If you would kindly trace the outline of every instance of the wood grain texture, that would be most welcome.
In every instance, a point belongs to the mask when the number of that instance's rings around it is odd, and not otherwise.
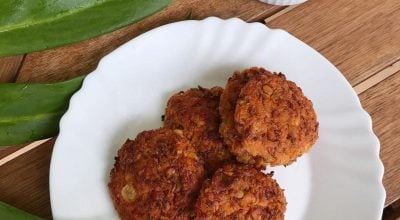
[[[267,23],[273,20],[274,20],[280,16],[285,14],[297,7],[301,5],[302,4],[296,4],[298,5],[293,5],[286,7],[270,16],[265,19],[264,20],[265,23]]]
[[[385,168],[384,181],[384,185],[387,193],[386,204],[387,205],[400,198],[400,116],[400,73],[399,71],[385,80],[361,94],[360,97],[362,104],[372,117],[374,130],[378,137],[381,143],[381,150],[380,155]]]
[[[398,61],[390,65],[384,69],[378,72],[369,78],[353,87],[354,89],[358,95],[370,88],[394,74],[398,71],[400,71],[400,61]]]
[[[54,139],[29,152],[11,161],[0,167],[0,200],[15,206],[28,212],[47,219],[51,219],[50,201],[49,192],[49,168],[52,149],[54,144]]]
[[[382,218],[382,220],[400,220],[400,200],[398,200],[389,206],[385,208]]]
[[[0,58],[0,83],[3,82],[12,82],[14,81],[16,77],[20,66],[23,59],[23,55],[17,55],[19,56],[1,57]]]
[[[17,151],[27,145],[16,145],[16,146],[0,147],[0,160],[8,155],[13,153]]]
[[[40,140],[39,140],[26,145],[21,145],[13,147],[9,147],[11,151],[7,154],[1,154],[2,152],[0,151],[0,167],[5,164],[36,148],[39,147],[47,142],[51,140],[51,138],[46,139]]]
[[[239,17],[248,21],[261,20],[273,13],[281,9],[283,7],[267,5],[256,0],[217,0],[213,1],[195,0],[176,0],[170,6],[158,13],[137,23],[105,35],[75,44],[59,48],[28,54],[16,81],[25,82],[57,81],[88,73],[95,69],[99,60],[117,47],[140,34],[159,26],[169,23],[186,19],[191,12],[193,19],[202,19],[211,16],[218,16],[222,18]]]
[[[400,59],[400,23],[398,19],[400,15],[400,1],[385,0],[381,1],[373,0],[366,1],[358,0],[349,1],[343,0],[332,1],[326,0],[309,0],[308,2],[290,10],[285,11],[273,20],[268,20],[267,24],[271,27],[284,28],[318,50],[335,64],[340,69],[353,85],[360,85],[361,101],[368,112],[372,115],[375,131],[381,141],[381,157],[385,166],[384,184],[387,191],[386,205],[390,203],[400,196],[400,162],[400,151],[395,149],[400,145],[400,120],[398,119],[400,98],[400,74],[383,70]],[[56,81],[87,73],[94,69],[99,59],[123,43],[148,30],[161,25],[175,21],[184,20],[191,10],[194,19],[200,19],[212,15],[224,18],[239,17],[249,21],[256,21],[283,9],[279,7],[265,5],[255,0],[217,0],[213,1],[195,0],[176,0],[172,5],[159,13],[140,22],[109,34],[69,46],[28,55],[21,69],[21,73],[18,77],[18,81]],[[51,217],[48,187],[48,172],[52,145],[50,141],[0,167],[0,199],[32,213],[47,218]],[[383,71],[383,75],[372,76]],[[361,84],[366,78],[371,80]]]
[[[267,23],[268,27],[284,29],[315,48],[337,66],[353,86],[366,79],[389,64],[394,62],[400,58],[400,1],[386,0],[371,0],[367,1],[361,0],[310,0],[305,3]]]

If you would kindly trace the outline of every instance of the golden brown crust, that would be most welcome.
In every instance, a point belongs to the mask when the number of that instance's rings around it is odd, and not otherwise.
[[[299,87],[293,82],[286,80],[285,76],[281,74],[275,74],[270,76],[261,78],[257,80],[250,80],[242,89],[236,105],[235,114],[235,128],[241,135],[241,147],[233,146],[233,150],[239,156],[241,161],[248,162],[253,159],[248,159],[239,152],[244,149],[250,157],[261,158],[261,161],[256,161],[257,164],[283,165],[289,165],[304,153],[308,151],[317,139],[318,133],[317,129],[318,125],[312,102],[305,97]]]
[[[182,135],[182,131],[163,128],[155,130],[141,132],[134,141],[128,140],[119,151],[114,167],[111,172],[111,178],[108,186],[116,209],[122,219],[189,219],[193,212],[193,206],[195,202],[198,191],[204,178],[204,170],[202,161],[193,147]]]
[[[250,71],[258,71],[261,73],[254,77],[255,73],[248,78],[249,69],[239,73],[235,73],[234,78],[247,79],[240,81],[229,81],[221,99],[221,109],[222,123],[220,131],[225,141],[229,144],[230,150],[240,162],[253,165],[260,169],[264,169],[267,164],[274,166],[277,165],[289,165],[304,153],[308,151],[315,142],[318,136],[318,125],[315,113],[311,101],[306,98],[299,87],[294,83],[287,80],[283,74],[272,74],[262,69],[255,68],[251,68]]]
[[[239,97],[240,92],[243,86],[252,78],[258,78],[264,75],[270,75],[271,73],[261,68],[254,68],[247,69],[241,72],[237,70],[229,79],[223,92],[221,96],[219,110],[221,117],[220,133],[224,139],[225,142],[230,146],[241,140],[240,135],[235,129],[234,116],[236,105],[237,100]]]
[[[199,197],[196,203],[196,219],[258,219],[283,220],[286,208],[286,202],[283,191],[272,177],[272,174],[265,174],[247,165],[239,165],[231,164],[217,170],[211,180],[204,183]]]
[[[204,160],[207,173],[211,174],[223,164],[232,159],[232,155],[231,155],[219,134],[219,126],[221,121],[218,110],[220,96],[223,89],[219,87],[215,87],[211,89],[207,89],[199,87],[175,94],[169,99],[166,110],[164,124],[167,127],[174,129],[182,129],[185,137],[188,138]]]

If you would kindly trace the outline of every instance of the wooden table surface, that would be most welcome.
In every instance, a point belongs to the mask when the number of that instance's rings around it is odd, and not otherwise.
[[[386,206],[400,198],[400,47],[400,1],[394,0],[311,0],[301,5],[288,7],[267,5],[254,0],[175,0],[170,6],[154,15],[130,26],[90,40],[59,48],[17,56],[0,58],[0,82],[50,82],[63,80],[92,71],[102,57],[120,45],[138,35],[158,26],[176,21],[185,20],[190,12],[193,19],[200,19],[210,16],[217,16],[222,18],[239,17],[247,21],[265,23],[268,27],[284,29],[313,47],[330,60],[344,75],[359,95],[362,104],[372,117],[375,131],[381,142],[381,155],[385,168],[384,183],[387,193]],[[55,138],[26,145],[13,146],[0,149],[0,200],[42,217],[51,218],[48,184],[49,164]]]

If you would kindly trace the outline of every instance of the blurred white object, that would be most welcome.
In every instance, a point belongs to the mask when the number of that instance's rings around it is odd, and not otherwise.
[[[280,5],[293,5],[303,3],[308,0],[259,0],[262,2],[269,3],[267,4]]]

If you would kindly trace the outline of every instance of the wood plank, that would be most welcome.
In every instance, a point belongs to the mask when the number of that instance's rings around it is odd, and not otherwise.
[[[296,4],[298,5],[293,5],[289,6],[270,16],[265,19],[264,20],[265,23],[267,23],[283,15],[297,7],[301,5],[302,4]]]
[[[281,28],[286,30],[313,47],[325,56],[339,68],[352,85],[356,85],[388,65],[400,59],[400,1],[386,0],[371,0],[367,1],[361,0],[338,0],[334,1],[328,0],[310,0],[305,3],[267,23],[268,26],[274,28]]]
[[[0,167],[5,164],[30,151],[44,144],[49,141],[50,141],[51,137],[47,139],[39,140],[26,145],[22,145],[11,147],[9,147],[4,150],[7,150],[8,148],[12,148],[11,149],[5,152],[0,151]]]
[[[0,57],[0,82],[13,82],[15,79],[17,75],[17,73],[22,62],[24,56],[22,55],[18,55],[16,56],[4,57]]]
[[[382,218],[382,220],[400,220],[400,200],[398,200],[389,206],[385,208]]]
[[[54,144],[54,140],[52,140],[31,151],[27,154],[25,154],[11,161],[0,167],[0,200],[15,206],[30,213],[37,215],[46,219],[51,219],[50,201],[49,192],[49,167],[52,149]]]
[[[400,198],[400,153],[399,149],[400,143],[400,110],[399,106],[400,100],[400,73],[399,71],[385,80],[361,94],[360,97],[362,104],[372,117],[374,130],[378,137],[381,143],[381,151],[380,155],[385,167],[384,181],[385,188],[387,192],[386,205],[390,204]]]
[[[380,71],[364,81],[354,86],[354,89],[358,95],[370,88],[394,74],[398,71],[400,71],[400,61],[396,61],[398,62],[392,64],[384,69]]]
[[[16,145],[16,146],[0,147],[0,160],[5,157],[19,150],[25,146],[26,145]]]
[[[222,18],[239,17],[248,21],[261,20],[284,7],[268,5],[255,0],[218,0],[214,1],[194,0],[176,0],[170,6],[158,13],[138,23],[102,36],[75,44],[55,49],[28,54],[19,74],[17,81],[21,82],[32,81],[30,82],[51,81],[57,81],[88,73],[95,69],[99,60],[117,47],[140,34],[159,26],[169,23],[186,19],[191,11],[193,19],[202,19],[209,16],[218,16]]]

